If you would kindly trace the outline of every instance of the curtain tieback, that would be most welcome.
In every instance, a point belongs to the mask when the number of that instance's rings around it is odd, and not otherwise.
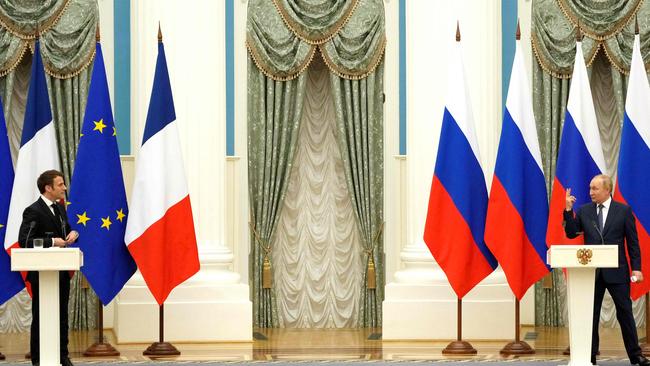
[[[257,232],[253,223],[249,222],[250,228],[254,236],[255,240],[264,252],[264,257],[262,267],[262,289],[268,289],[272,288],[272,269],[270,256],[271,248],[269,244],[265,244],[258,232]]]
[[[376,289],[376,267],[373,254],[375,248],[378,240],[383,230],[384,223],[382,222],[375,235],[371,243],[370,248],[366,248],[365,252],[368,256],[368,260],[366,270],[366,275],[367,289]]]

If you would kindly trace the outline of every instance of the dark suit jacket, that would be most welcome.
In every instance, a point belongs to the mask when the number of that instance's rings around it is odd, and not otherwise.
[[[52,238],[65,238],[71,230],[67,217],[64,206],[57,202],[61,216],[61,221],[55,216],[45,202],[39,197],[36,202],[27,207],[23,213],[23,218],[19,233],[19,244],[21,248],[33,247],[33,239],[41,237],[44,241],[43,247],[52,247]],[[28,272],[27,281],[34,282],[37,278],[37,272]],[[35,223],[34,229],[29,230],[31,221]],[[29,241],[27,241],[27,235],[29,232]]]
[[[641,271],[641,259],[637,232],[634,218],[631,208],[626,205],[612,200],[602,232],[602,240],[597,228],[597,207],[595,203],[588,203],[579,208],[577,213],[564,211],[565,232],[568,238],[573,239],[583,231],[585,244],[617,244],[619,268],[605,268],[599,269],[606,283],[624,283],[629,282],[630,271],[625,253],[626,244],[632,270]]]

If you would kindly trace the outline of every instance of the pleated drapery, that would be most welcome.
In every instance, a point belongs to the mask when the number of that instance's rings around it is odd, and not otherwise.
[[[294,157],[301,118],[301,110],[305,87],[305,71],[316,57],[321,57],[329,70],[337,127],[337,142],[343,164],[346,183],[363,249],[360,272],[364,278],[359,288],[358,327],[381,326],[381,306],[384,288],[383,219],[383,57],[386,43],[383,2],[379,0],[271,0],[250,0],[248,6],[246,45],[249,51],[248,118],[249,183],[251,212],[251,282],[255,327],[278,327],[276,290],[270,280],[265,281],[265,258],[267,274],[274,271],[272,257],[278,215],[282,208]],[[280,142],[288,146],[276,146]]]

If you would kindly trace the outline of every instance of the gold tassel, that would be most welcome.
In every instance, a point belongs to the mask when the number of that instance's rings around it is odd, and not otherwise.
[[[367,267],[367,288],[370,289],[376,289],[376,279],[375,266],[374,261],[372,255],[370,255]]]
[[[272,282],[271,271],[271,264],[270,260],[267,255],[266,257],[265,255],[263,263],[262,280],[262,288],[266,289],[270,289],[271,287]]]
[[[542,281],[542,285],[544,289],[552,289],[553,287],[553,279],[552,281],[553,272],[551,271],[544,277]]]

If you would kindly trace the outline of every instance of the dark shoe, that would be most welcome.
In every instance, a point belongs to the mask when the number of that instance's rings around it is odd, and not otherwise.
[[[590,361],[592,365],[597,365],[596,358],[595,356],[592,356]]]
[[[635,363],[639,366],[650,366],[650,360],[649,360],[643,356],[639,356],[638,361]]]
[[[67,357],[66,357],[61,360],[61,365],[64,366],[74,366],[70,359]]]

